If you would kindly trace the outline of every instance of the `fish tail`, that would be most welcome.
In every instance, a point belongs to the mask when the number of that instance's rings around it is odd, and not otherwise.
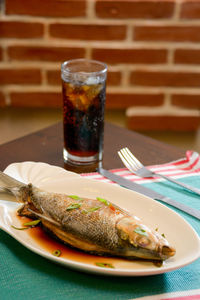
[[[18,187],[23,185],[25,184],[21,182],[6,174],[0,171],[0,186],[3,187],[10,187],[10,188],[14,187]]]
[[[24,202],[25,198],[27,198],[28,188],[29,187],[25,184],[4,173],[0,171],[0,192],[12,194],[16,197],[17,201]]]

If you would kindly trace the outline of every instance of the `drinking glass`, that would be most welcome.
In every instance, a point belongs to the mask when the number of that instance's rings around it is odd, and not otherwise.
[[[105,63],[93,60],[83,59],[73,59],[63,63],[61,67],[61,73],[63,93],[63,116],[64,138],[64,145],[63,154],[65,162],[75,165],[88,165],[102,161],[103,151],[104,118],[104,112],[106,93],[106,87],[107,67]]]

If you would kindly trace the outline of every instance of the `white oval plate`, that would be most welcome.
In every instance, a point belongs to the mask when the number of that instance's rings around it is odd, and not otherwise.
[[[153,229],[158,228],[160,233],[164,233],[168,240],[176,249],[176,255],[164,262],[163,266],[159,268],[148,262],[138,261],[130,261],[123,259],[116,259],[115,268],[102,268],[90,263],[84,263],[70,259],[54,256],[43,248],[25,231],[16,230],[10,225],[20,226],[19,221],[16,215],[16,210],[21,204],[7,201],[5,196],[1,195],[0,204],[0,227],[26,247],[32,251],[54,262],[82,271],[106,275],[129,276],[143,276],[163,273],[178,269],[193,262],[200,256],[200,240],[197,234],[194,230],[183,218],[173,211],[162,204],[148,197],[121,187],[111,184],[85,178],[77,174],[65,170],[59,167],[49,165],[44,163],[28,162],[15,163],[8,166],[4,172],[25,183],[32,183],[38,187],[51,192],[56,192],[79,195],[83,197],[95,198],[98,196],[104,198],[125,209],[137,216],[148,226]]]

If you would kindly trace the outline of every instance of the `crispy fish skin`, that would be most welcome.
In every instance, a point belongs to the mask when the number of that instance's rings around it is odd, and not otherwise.
[[[175,254],[175,249],[169,245],[166,239],[155,231],[151,230],[146,226],[136,217],[131,216],[127,213],[113,204],[106,204],[96,199],[88,199],[86,198],[74,199],[64,194],[54,193],[50,193],[37,188],[29,184],[27,187],[28,191],[23,187],[21,191],[23,200],[27,194],[29,195],[24,205],[19,211],[19,215],[28,215],[28,208],[43,215],[47,219],[41,218],[42,224],[57,237],[64,242],[72,246],[82,250],[100,255],[107,255],[122,256],[130,259],[135,257],[144,259],[163,260],[167,259]],[[68,209],[75,205],[76,208]],[[19,198],[20,192],[17,193]],[[33,212],[31,217],[34,217]]]

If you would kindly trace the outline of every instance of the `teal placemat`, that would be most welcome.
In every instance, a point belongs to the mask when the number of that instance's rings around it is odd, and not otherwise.
[[[116,299],[133,299],[139,297],[176,291],[181,291],[200,288],[200,259],[187,266],[175,271],[159,275],[143,277],[110,277],[78,272],[53,263],[33,253],[0,229],[0,299],[12,300],[23,299],[35,299],[33,300],[46,299],[50,300],[57,299]],[[184,191],[170,183],[159,182],[149,183],[144,185],[168,196],[197,208],[200,208],[200,198],[190,192]],[[186,214],[174,209],[186,219],[193,227],[200,235],[200,222],[196,219]],[[179,180],[199,188],[200,176],[193,176],[180,179]],[[184,231],[183,233],[183,248],[184,246]]]

